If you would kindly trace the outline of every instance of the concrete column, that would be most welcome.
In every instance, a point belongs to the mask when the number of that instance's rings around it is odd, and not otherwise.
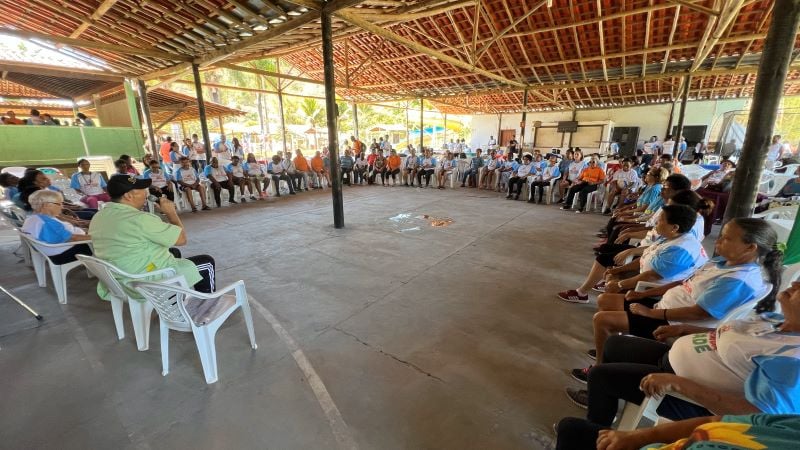
[[[772,13],[772,21],[765,41],[754,90],[749,119],[742,150],[724,218],[724,223],[733,218],[750,216],[757,193],[780,102],[783,95],[783,89],[794,47],[796,34],[800,20],[800,0],[776,0]]]
[[[147,90],[145,82],[139,79],[138,84],[139,98],[143,121],[145,126],[149,144],[154,159],[159,160],[160,156],[159,148],[157,144],[150,115],[149,104],[147,100]]]
[[[523,152],[522,148],[525,140],[525,128],[527,115],[528,97],[528,89],[526,88],[523,93],[523,108],[521,121],[520,126],[520,137],[518,141],[520,147],[519,152],[521,156]]]
[[[322,47],[323,54],[326,110],[327,117],[330,165],[330,174],[332,189],[334,228],[344,228],[344,221],[342,187],[339,164],[337,122],[337,110],[335,92],[335,79],[332,36],[331,13],[323,10],[321,17]]]

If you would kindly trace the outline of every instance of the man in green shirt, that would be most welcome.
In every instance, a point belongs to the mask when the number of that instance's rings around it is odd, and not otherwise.
[[[175,204],[164,197],[160,198],[157,205],[169,223],[164,222],[156,215],[141,211],[146,201],[151,180],[138,178],[127,175],[113,175],[106,186],[113,202],[107,204],[93,217],[89,229],[92,238],[95,256],[109,262],[125,272],[139,274],[166,268],[172,268],[185,278],[187,283],[200,292],[214,292],[214,259],[206,254],[184,259],[180,258],[180,252],[170,247],[186,245],[187,239],[185,231],[176,210]],[[99,284],[98,293],[103,299],[108,293],[103,286]]]

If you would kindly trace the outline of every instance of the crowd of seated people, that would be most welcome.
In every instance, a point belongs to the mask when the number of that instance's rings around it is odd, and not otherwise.
[[[60,120],[47,113],[42,113],[36,109],[31,109],[29,113],[28,119],[21,119],[17,117],[15,112],[11,110],[7,111],[5,116],[0,117],[0,125],[21,125],[44,126],[58,126],[62,125]],[[92,127],[96,125],[93,120],[82,113],[77,113],[73,125],[80,126]]]
[[[573,379],[586,385],[585,389],[566,388],[567,397],[575,404],[587,410],[586,418],[565,418],[556,425],[557,449],[631,448],[661,442],[687,436],[663,434],[661,427],[632,431],[615,431],[610,428],[619,414],[619,400],[640,404],[646,395],[662,396],[674,391],[692,402],[667,396],[657,413],[680,424],[682,432],[703,424],[725,421],[780,418],[779,414],[800,414],[800,286],[798,282],[779,294],[783,264],[775,230],[764,219],[736,218],[725,224],[714,244],[714,257],[707,255],[702,244],[713,216],[714,204],[701,190],[692,191],[692,182],[680,173],[670,156],[649,167],[642,181],[632,174],[636,162],[624,160],[607,181],[604,213],[611,215],[608,224],[597,235],[603,239],[594,246],[595,259],[582,285],[556,294],[560,301],[589,304],[592,291],[598,292],[590,335],[595,345],[585,353],[594,364],[568,371]],[[735,164],[723,160],[722,168],[701,180],[703,188],[730,179]],[[579,193],[585,167],[564,178],[565,194]],[[533,158],[525,155],[521,164],[513,170],[509,190],[510,196],[519,182],[515,178]],[[781,315],[776,312],[775,300],[779,298]],[[574,162],[560,166],[569,171]],[[597,164],[590,158],[589,167]]]

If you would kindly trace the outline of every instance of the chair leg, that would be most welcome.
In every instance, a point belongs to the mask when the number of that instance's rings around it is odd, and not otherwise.
[[[124,302],[116,297],[111,297],[111,305],[113,318],[119,341],[125,338],[125,335],[123,319]]]
[[[247,330],[251,345],[252,349],[257,349],[257,346],[255,338],[254,331],[253,321],[250,308],[248,299],[246,297],[241,305],[241,306],[244,317]]]
[[[193,328],[193,332],[198,350],[207,384],[212,384],[218,381],[218,376],[215,346],[215,334],[216,330],[211,330],[209,326],[198,328]]]
[[[141,302],[134,300],[128,302],[138,351],[145,351],[149,349],[149,339],[150,325],[152,313],[152,307],[146,302]]]
[[[160,320],[160,337],[161,345],[162,367],[162,376],[166,376],[169,372],[169,329],[164,322]]]
[[[46,263],[45,258],[42,254],[35,251],[31,251],[31,256],[35,273],[39,287],[47,287],[46,278]]]
[[[67,304],[67,290],[66,281],[67,271],[64,271],[61,266],[54,264],[49,264],[53,280],[53,284],[60,304]]]

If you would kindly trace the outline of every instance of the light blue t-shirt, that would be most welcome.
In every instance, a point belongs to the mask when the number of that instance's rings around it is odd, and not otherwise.
[[[708,261],[708,257],[702,245],[692,233],[687,232],[680,236],[646,248],[640,260],[641,272],[653,271],[662,277],[659,283],[666,283],[687,279],[698,269]]]
[[[186,182],[189,184],[193,184],[199,177],[197,171],[193,168],[185,169],[181,168],[181,169],[175,171],[175,177],[176,181],[182,182],[180,181]],[[185,172],[195,175],[193,180],[184,180],[185,176]],[[211,166],[206,166],[209,167]]]
[[[800,361],[797,357],[797,346],[787,345],[775,354],[754,356],[752,360],[756,367],[745,382],[745,396],[747,400],[765,413],[776,414],[800,414]]]

